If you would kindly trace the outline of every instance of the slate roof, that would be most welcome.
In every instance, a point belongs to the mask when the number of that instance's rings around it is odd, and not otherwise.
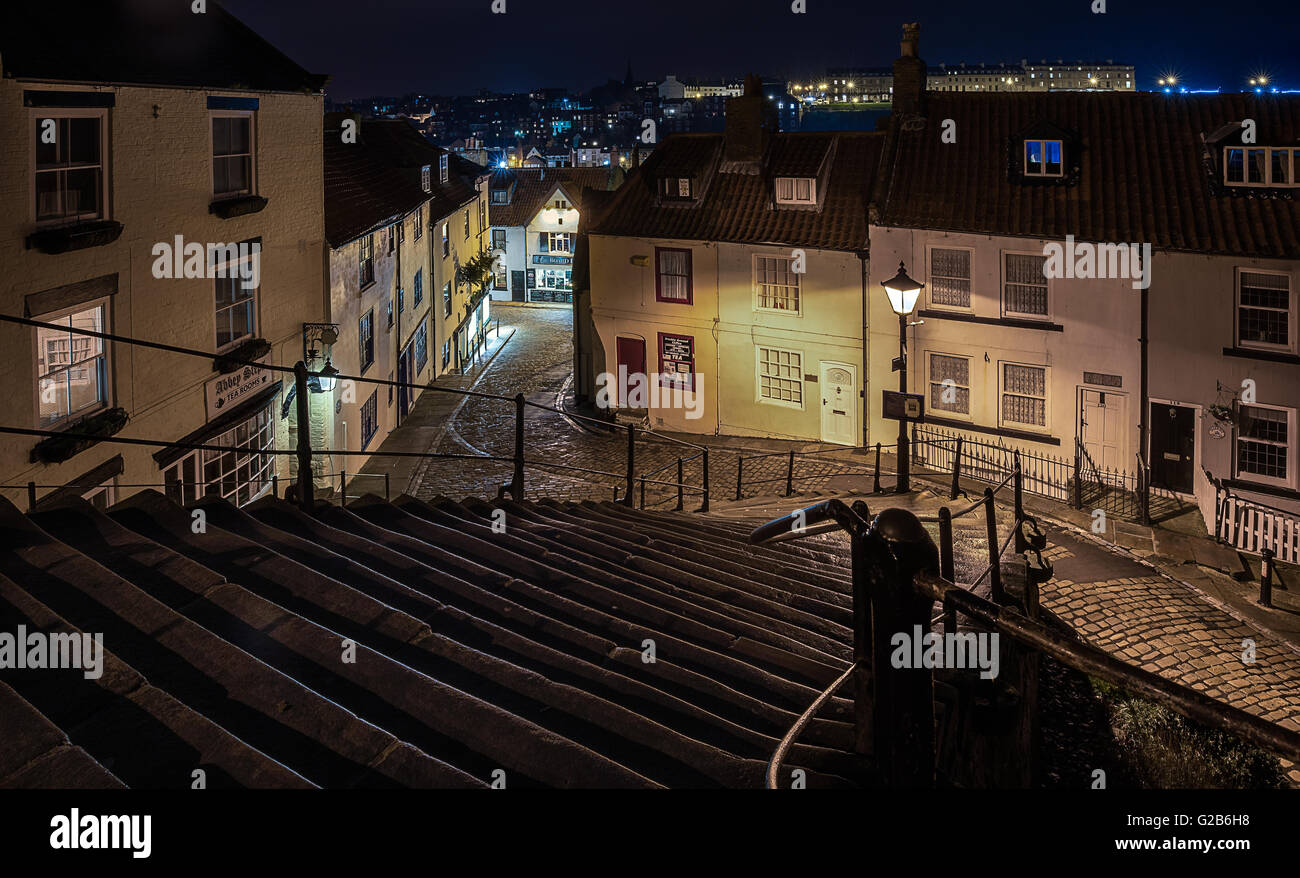
[[[432,144],[406,119],[361,120],[355,145],[342,142],[341,125],[348,115],[334,112],[325,117],[324,146],[324,194],[326,237],[332,248],[340,247],[367,233],[396,221],[427,201],[431,204],[430,224],[478,198],[474,181],[484,173],[482,167]],[[423,192],[421,170],[425,164],[431,167],[432,193]],[[440,156],[449,156],[449,182],[440,182]]]
[[[632,510],[611,504],[532,503],[364,498],[344,508],[321,506],[313,517],[274,497],[239,509],[219,499],[205,499],[207,533],[193,533],[191,512],[148,490],[101,512],[77,497],[26,516],[0,498],[0,629],[103,633],[105,673],[91,681],[79,670],[7,670],[0,684],[0,787],[101,787],[188,788],[194,768],[204,768],[209,787],[484,787],[501,768],[510,787],[761,787],[766,761],[795,719],[851,662],[851,587],[846,541],[827,536],[760,548],[746,543],[750,524],[708,516]],[[852,755],[851,701],[835,696],[805,730],[787,763],[807,770],[809,786],[848,786],[864,782],[861,758]],[[492,507],[506,509],[508,531],[493,533]],[[643,661],[644,641],[654,640],[655,662]],[[344,661],[345,640],[356,644],[355,662]]]
[[[159,85],[254,91],[321,93],[329,77],[309,73],[212,0],[208,0],[206,14],[193,14],[190,3],[173,0],[10,0],[0,5],[0,59],[5,77],[65,82]]]
[[[603,220],[590,229],[590,234],[748,243],[776,243],[833,250],[863,251],[868,247],[867,204],[884,141],[882,133],[846,133],[781,133],[773,135],[763,162],[762,173],[725,173],[721,159],[724,141],[723,134],[669,135],[621,188]],[[833,151],[828,190],[822,194],[821,210],[777,208],[772,203],[772,181],[775,173],[812,176],[826,152]],[[696,179],[700,196],[695,204],[659,203],[656,180],[661,176],[690,176]]]
[[[582,212],[582,189],[610,190],[621,182],[621,169],[615,167],[567,168],[523,168],[494,170],[489,184],[491,188],[506,188],[512,179],[515,183],[511,204],[489,204],[489,223],[496,227],[527,226],[542,208],[558,181],[576,208]]]
[[[1155,248],[1275,258],[1300,258],[1300,194],[1293,190],[1250,190],[1226,193],[1220,184],[1219,155],[1208,155],[1201,139],[1250,117],[1257,122],[1257,144],[1278,146],[1300,144],[1300,97],[1238,94],[1170,96],[1154,93],[929,93],[926,99],[926,119],[909,121],[895,132],[897,146],[891,176],[882,180],[878,198],[881,225],[1056,239],[1071,235],[1086,241],[1151,243]],[[1078,177],[1065,185],[1037,185],[1014,181],[1008,170],[1023,131],[1046,122],[1075,133],[1081,146]],[[940,134],[944,119],[956,122],[956,144],[943,143]]]

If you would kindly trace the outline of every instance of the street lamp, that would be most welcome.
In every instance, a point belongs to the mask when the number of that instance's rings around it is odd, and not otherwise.
[[[330,392],[334,389],[336,376],[340,374],[338,370],[332,366],[330,359],[327,357],[323,368],[317,373],[318,381],[321,391],[326,393]]]
[[[900,374],[899,389],[901,393],[907,393],[907,360],[906,337],[907,319],[914,309],[924,284],[917,282],[907,275],[904,264],[901,260],[898,273],[892,278],[881,283],[888,296],[891,307],[899,317],[900,345],[900,354],[895,364]],[[896,493],[906,493],[910,488],[910,452],[907,435],[907,421],[900,417],[898,433]]]

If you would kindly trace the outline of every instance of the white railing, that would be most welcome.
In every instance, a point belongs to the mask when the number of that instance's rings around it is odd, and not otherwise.
[[[1239,497],[1207,472],[1207,476],[1216,491],[1214,525],[1216,538],[1239,550],[1260,555],[1264,549],[1270,549],[1277,560],[1290,563],[1300,563],[1300,514],[1283,510],[1255,501]]]

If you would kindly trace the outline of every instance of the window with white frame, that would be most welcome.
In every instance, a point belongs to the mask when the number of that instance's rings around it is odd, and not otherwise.
[[[575,235],[572,233],[547,232],[539,234],[539,250],[544,253],[572,254]]]
[[[1001,363],[1000,420],[1002,425],[1015,427],[1046,428],[1048,424],[1047,367],[1008,363]]]
[[[966,249],[944,248],[935,247],[930,249],[929,289],[931,305],[942,307],[971,308],[971,251]]]
[[[249,111],[221,111],[212,113],[213,177],[214,195],[219,198],[251,194],[255,191],[254,185],[254,136],[253,113]]]
[[[1238,406],[1238,422],[1236,426],[1236,455],[1235,468],[1237,478],[1281,486],[1292,486],[1294,473],[1296,410],[1292,409],[1255,404]]]
[[[1297,304],[1291,286],[1291,276],[1283,273],[1237,269],[1237,341],[1239,346],[1279,351],[1296,351],[1295,325]]]
[[[691,304],[693,300],[692,269],[692,251],[685,249],[656,247],[656,301]]]
[[[452,283],[449,281],[444,284],[443,293],[444,316],[449,317],[452,312]]]
[[[1234,186],[1277,187],[1287,188],[1300,186],[1297,177],[1300,173],[1300,148],[1282,147],[1231,146],[1224,149],[1224,183]]]
[[[57,223],[103,219],[107,218],[106,200],[107,188],[107,110],[79,110],[74,113],[60,110],[42,110],[32,114],[35,137],[35,161],[33,187],[35,195],[35,218],[38,223]]]
[[[969,417],[971,413],[970,402],[970,358],[950,354],[930,353],[928,357],[930,398],[929,405],[931,410]]]
[[[786,204],[807,205],[816,203],[816,186],[815,179],[810,177],[781,177],[775,179],[775,196],[777,204]]]
[[[229,252],[217,256],[214,264],[216,349],[219,353],[257,334],[257,297],[260,285],[260,272],[257,265],[260,255],[260,245],[255,245],[238,257]]]
[[[440,182],[446,184],[449,179],[449,158],[447,154],[441,154],[439,161]]]
[[[102,339],[61,330],[37,328],[35,350],[40,429],[47,429],[108,406],[109,397],[109,369],[107,349]],[[35,319],[65,327],[106,333],[107,299],[97,302],[80,305],[73,309],[41,316]]]
[[[422,190],[426,193],[431,193],[431,166],[425,164],[421,169],[421,178]]]
[[[422,238],[423,232],[423,213],[424,209],[421,205],[414,213],[414,240],[418,241]]]
[[[1058,177],[1063,175],[1063,143],[1059,140],[1035,140],[1024,141],[1024,175],[1032,177]]]
[[[204,443],[231,449],[226,451],[211,450],[195,451],[186,455],[165,470],[164,479],[171,495],[186,503],[197,501],[211,489],[237,505],[244,505],[259,497],[271,488],[274,473],[274,423],[271,402],[250,418]]]
[[[441,225],[441,241],[442,255],[444,258],[448,256],[450,251],[449,240],[449,223],[444,221]]]
[[[374,235],[370,234],[361,238],[359,242],[359,285],[363,288],[375,281],[374,260]]]
[[[802,408],[804,396],[803,387],[802,354],[798,352],[766,347],[759,347],[757,353],[760,402]]]
[[[1046,257],[1040,254],[1005,253],[1004,258],[1004,275],[1003,308],[1005,314],[1011,316],[1045,317],[1049,316],[1048,280],[1045,274]]]
[[[793,270],[794,262],[792,257],[780,256],[754,255],[754,280],[756,308],[764,310],[772,310],[797,313],[800,309],[800,285],[801,275]]]

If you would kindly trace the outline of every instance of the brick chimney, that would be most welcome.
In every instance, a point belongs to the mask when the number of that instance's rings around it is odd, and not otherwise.
[[[918,54],[920,24],[915,23],[904,23],[900,57],[893,63],[893,111],[901,116],[924,115],[927,78],[927,66]]]
[[[761,77],[750,73],[745,79],[743,96],[727,98],[725,109],[725,136],[724,159],[729,162],[761,162],[771,134],[777,130],[778,119],[774,106],[763,97]]]

